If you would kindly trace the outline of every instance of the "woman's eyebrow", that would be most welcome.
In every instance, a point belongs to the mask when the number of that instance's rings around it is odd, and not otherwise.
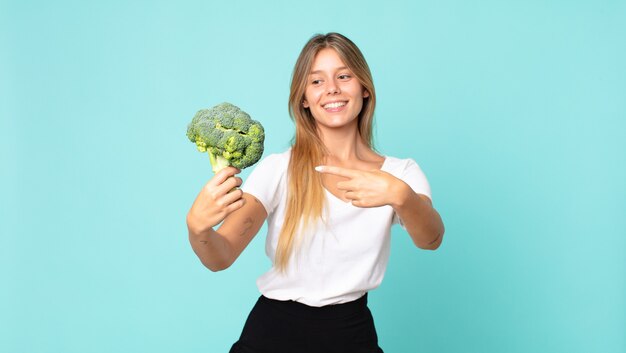
[[[314,70],[316,71],[312,71],[308,74],[318,74],[323,72],[323,70]],[[340,67],[339,67],[334,70],[337,71],[348,69],[348,67],[344,66]]]

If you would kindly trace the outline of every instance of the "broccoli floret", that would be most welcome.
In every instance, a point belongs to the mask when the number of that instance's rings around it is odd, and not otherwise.
[[[208,152],[214,174],[230,165],[242,169],[251,166],[261,158],[264,148],[264,128],[259,122],[251,119],[249,115],[234,105],[225,102],[208,109],[204,109],[197,112],[188,126],[187,135],[190,141],[195,143],[199,152]]]

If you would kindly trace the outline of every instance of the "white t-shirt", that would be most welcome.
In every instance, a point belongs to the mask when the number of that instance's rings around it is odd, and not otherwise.
[[[327,208],[324,212],[326,220],[318,220],[316,225],[298,236],[302,236],[300,245],[291,257],[286,271],[282,273],[274,267],[257,279],[257,285],[261,293],[266,297],[278,300],[292,300],[316,307],[353,301],[381,284],[389,258],[391,225],[400,221],[391,206],[386,206],[371,208],[360,208],[341,200],[325,189],[327,201]],[[282,153],[270,155],[260,161],[242,186],[243,191],[256,197],[263,205],[268,214],[268,231],[265,250],[273,264],[279,236],[286,210],[287,173],[291,150]],[[431,197],[430,187],[425,176],[414,160],[386,157],[381,169],[404,181],[416,192]]]

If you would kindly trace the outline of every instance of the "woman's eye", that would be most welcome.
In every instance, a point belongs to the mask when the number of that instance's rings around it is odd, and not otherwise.
[[[351,76],[347,74],[341,74],[343,75],[339,75],[339,79],[346,80],[344,79],[349,79]]]
[[[316,80],[312,80],[311,82],[313,85],[317,85],[321,83],[321,80],[317,79]]]

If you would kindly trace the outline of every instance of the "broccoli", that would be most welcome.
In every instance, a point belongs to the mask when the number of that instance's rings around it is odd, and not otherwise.
[[[199,152],[208,152],[214,174],[226,167],[231,165],[239,169],[243,169],[252,165],[261,158],[264,148],[264,128],[259,122],[251,119],[249,115],[234,105],[225,102],[208,109],[204,109],[197,112],[188,126],[187,135],[190,141],[195,143]]]

